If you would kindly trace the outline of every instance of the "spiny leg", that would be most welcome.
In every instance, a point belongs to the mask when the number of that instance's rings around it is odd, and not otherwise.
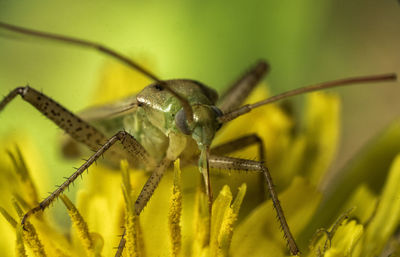
[[[211,154],[213,155],[222,156],[233,152],[238,150],[243,149],[254,144],[258,144],[258,154],[260,163],[265,161],[265,150],[264,143],[261,137],[260,137],[256,134],[248,134],[250,135],[245,135],[241,137],[216,146],[211,149]]]
[[[287,223],[286,219],[277,194],[273,183],[272,178],[268,169],[263,163],[255,161],[237,158],[211,155],[209,159],[210,167],[215,168],[231,170],[237,170],[256,171],[260,172],[264,175],[273,204],[274,207],[277,213],[277,216],[281,225],[281,227],[284,233],[284,237],[286,238],[288,245],[291,254],[296,255],[299,253],[299,250],[292,234]]]
[[[0,112],[4,109],[7,104],[19,95],[26,101],[36,108],[40,112],[62,129],[75,140],[88,146],[92,151],[96,151],[99,147],[107,141],[107,137],[93,126],[70,111],[49,97],[38,91],[28,86],[15,88],[0,102]],[[132,158],[120,147],[114,147],[106,153],[115,159],[128,159],[128,161],[132,162]]]
[[[88,146],[93,150],[97,150],[101,144],[105,143],[107,139],[102,133],[92,126],[47,96],[36,90],[28,86],[23,87],[19,87],[10,92],[0,103],[0,111],[12,100],[19,95],[23,98],[22,99],[28,102],[41,112],[44,115],[51,120],[73,138],[78,141]]]
[[[170,165],[172,161],[165,157],[153,171],[151,175],[142,189],[135,203],[135,211],[136,215],[139,215],[153,194],[158,185],[162,178],[165,171]]]
[[[254,134],[245,135],[241,137],[216,146],[211,149],[211,154],[218,156],[224,156],[235,151],[245,148],[252,145],[257,144],[259,161],[264,164],[265,160],[265,148],[264,143],[261,137],[254,133]],[[264,181],[264,176],[261,172],[259,180],[261,192],[263,193],[264,201],[266,198],[266,187]]]
[[[265,151],[264,144],[261,138],[256,134],[249,134],[251,135],[246,135],[228,142],[219,145],[214,147],[210,150],[210,154],[220,156],[222,156],[230,153],[247,147],[254,144],[258,144],[258,148],[259,160],[263,164],[265,160]],[[210,180],[208,163],[203,163],[209,158],[206,155],[207,151],[202,151],[203,155],[200,158],[200,162],[204,168],[202,169],[203,181],[204,186],[206,190],[205,194],[206,193],[209,198],[209,203],[212,204],[212,193]],[[263,192],[265,192],[264,182],[261,186]],[[262,177],[262,182],[264,178],[262,174],[260,174]]]
[[[260,61],[241,77],[224,92],[220,98],[217,105],[224,113],[230,111],[239,107],[266,73],[267,73],[269,68],[268,64],[264,61]]]
[[[149,156],[145,149],[128,133],[124,131],[120,131],[110,138],[82,165],[62,184],[36,207],[27,212],[24,216],[22,220],[21,224],[24,225],[28,217],[37,212],[43,210],[47,207],[56,199],[86,170],[98,159],[118,141],[120,141],[126,151],[130,154],[134,155],[139,157],[145,164],[147,160],[150,163],[155,163],[151,156]]]
[[[26,87],[19,87],[10,92],[0,103],[0,111],[19,94],[23,99],[31,104],[43,114],[77,141],[83,143],[96,152],[70,177],[54,192],[36,207],[29,211],[24,217],[23,222],[25,222],[26,218],[32,214],[49,206],[53,200],[59,196],[65,189],[95,161],[102,155],[117,141],[120,140],[124,148],[119,151],[115,147],[107,152],[111,151],[115,154],[117,154],[122,158],[126,158],[132,156],[141,160],[148,170],[153,170],[156,166],[156,161],[147,152],[131,135],[124,131],[119,132],[109,139],[94,127],[83,120],[50,98],[27,85]]]
[[[125,237],[126,231],[126,227],[125,229],[124,227],[123,232],[121,236],[120,242],[119,242],[115,256],[116,257],[121,257],[123,253],[124,247],[125,249],[126,241]]]

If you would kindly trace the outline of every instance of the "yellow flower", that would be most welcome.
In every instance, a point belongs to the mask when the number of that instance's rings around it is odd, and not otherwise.
[[[3,140],[2,144],[9,154],[0,153],[0,211],[4,219],[0,219],[0,229],[3,235],[0,245],[1,256],[219,256],[289,256],[286,244],[270,200],[266,200],[259,174],[219,172],[212,177],[213,190],[217,192],[210,217],[207,207],[207,198],[199,186],[200,176],[197,167],[180,170],[179,159],[175,163],[174,171],[166,173],[148,204],[139,217],[134,214],[134,202],[149,175],[142,171],[130,169],[126,161],[122,160],[120,170],[116,171],[102,165],[91,167],[89,174],[84,174],[82,182],[76,194],[70,195],[71,201],[65,194],[61,199],[72,224],[56,224],[47,210],[30,218],[25,231],[20,224],[20,218],[25,212],[36,205],[43,194],[40,190],[46,182],[45,175],[37,172],[44,170],[28,139],[19,141],[14,137],[8,137],[21,147],[21,151],[8,140]],[[394,158],[400,151],[400,123],[395,123],[365,148],[347,169],[346,179],[325,181],[325,174],[334,157],[339,136],[339,99],[334,95],[321,93],[307,95],[307,104],[301,121],[279,105],[274,104],[255,110],[223,127],[215,140],[215,145],[248,133],[257,133],[266,144],[267,162],[279,193],[279,197],[289,225],[304,256],[378,256],[384,251],[388,254],[400,251],[395,232],[400,220],[400,155]],[[105,70],[95,102],[102,103],[113,100],[114,84],[120,85],[119,96],[136,91],[125,86],[140,80],[144,83],[148,82],[132,71],[123,67],[112,65]],[[374,188],[367,177],[388,171],[390,175]],[[236,152],[235,156],[257,158],[257,148],[250,147]],[[247,101],[252,102],[269,96],[261,86]],[[320,192],[321,184],[331,185],[329,192]]]

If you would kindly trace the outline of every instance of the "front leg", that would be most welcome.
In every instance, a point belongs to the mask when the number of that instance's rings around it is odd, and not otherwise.
[[[136,215],[139,215],[153,194],[158,185],[162,178],[165,171],[170,165],[173,162],[167,158],[164,158],[160,163],[153,171],[151,175],[146,182],[146,183],[143,187],[135,203],[135,211]]]
[[[294,255],[298,255],[300,252],[288,225],[276,191],[269,171],[267,167],[261,162],[244,159],[211,155],[209,159],[210,167],[219,169],[234,170],[240,170],[261,172],[263,174],[266,181],[268,190],[271,196],[272,201],[275,209],[285,237],[287,241],[290,252]]]
[[[123,147],[129,154],[139,158],[143,163],[150,165],[154,168],[156,162],[136,140],[128,133],[124,131],[120,131],[110,138],[82,165],[61,185],[37,206],[26,213],[23,218],[21,222],[23,226],[26,222],[27,218],[33,214],[39,211],[43,211],[47,207],[65,191],[71,184],[101,156],[107,151],[118,141],[120,141]]]
[[[109,139],[94,127],[71,112],[49,97],[34,89],[28,86],[23,87],[19,87],[10,92],[0,103],[0,112],[4,109],[6,105],[19,95],[26,101],[35,107],[39,111],[77,141],[86,145],[96,152],[86,162],[71,175],[68,179],[37,206],[26,213],[21,221],[23,225],[29,216],[47,207],[74,182],[76,178],[82,174],[87,169],[101,156],[106,153],[111,153],[114,158],[126,158],[129,160],[135,160],[139,159],[145,166],[147,170],[152,170],[157,166],[157,162],[147,152],[131,135],[124,131],[120,131]],[[124,149],[117,148],[109,149],[116,141],[120,141]]]
[[[211,154],[217,156],[224,156],[235,151],[243,149],[253,145],[257,145],[259,162],[264,163],[265,161],[265,148],[264,143],[262,138],[255,133],[245,135],[227,142],[216,146],[211,149]],[[267,189],[264,180],[264,176],[261,172],[259,175],[259,186],[262,193],[263,198],[261,199],[266,200],[266,195]]]

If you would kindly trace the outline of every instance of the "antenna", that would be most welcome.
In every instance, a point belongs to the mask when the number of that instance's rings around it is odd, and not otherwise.
[[[282,93],[271,97],[253,104],[248,104],[236,109],[217,118],[220,123],[225,123],[234,119],[244,114],[249,112],[253,109],[257,108],[264,105],[279,101],[286,98],[310,92],[331,88],[342,86],[346,86],[355,84],[364,83],[383,82],[396,81],[397,76],[395,73],[385,74],[356,77],[348,78],[311,85],[299,88]]]
[[[185,111],[188,122],[191,123],[193,120],[193,112],[191,107],[188,101],[172,89],[164,82],[152,73],[146,69],[129,58],[117,52],[110,48],[96,42],[89,41],[57,34],[49,33],[25,28],[5,23],[0,21],[0,28],[1,28],[18,33],[51,40],[65,43],[97,50],[104,54],[114,58],[118,60],[132,68],[144,74],[144,75],[160,84],[160,86],[164,88],[168,91],[180,101],[182,106]]]

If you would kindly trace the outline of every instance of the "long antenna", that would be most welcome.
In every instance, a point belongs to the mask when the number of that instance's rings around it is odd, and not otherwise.
[[[393,81],[397,80],[397,76],[394,72],[389,74],[384,74],[367,76],[355,77],[348,78],[307,86],[288,91],[255,103],[245,105],[237,109],[227,113],[219,117],[218,120],[221,124],[232,120],[242,115],[251,111],[251,110],[267,104],[273,103],[286,98],[310,92],[336,87],[362,83],[384,82]]]
[[[114,58],[122,62],[132,68],[140,72],[149,78],[157,82],[164,88],[177,98],[181,103],[182,106],[185,111],[188,122],[191,123],[193,120],[193,112],[191,107],[188,101],[172,89],[164,82],[159,79],[159,78],[149,71],[129,58],[117,52],[110,48],[98,43],[67,36],[34,30],[21,27],[5,23],[0,21],[0,28],[1,28],[18,33],[37,37],[70,44],[94,49],[99,51],[104,54]]]

